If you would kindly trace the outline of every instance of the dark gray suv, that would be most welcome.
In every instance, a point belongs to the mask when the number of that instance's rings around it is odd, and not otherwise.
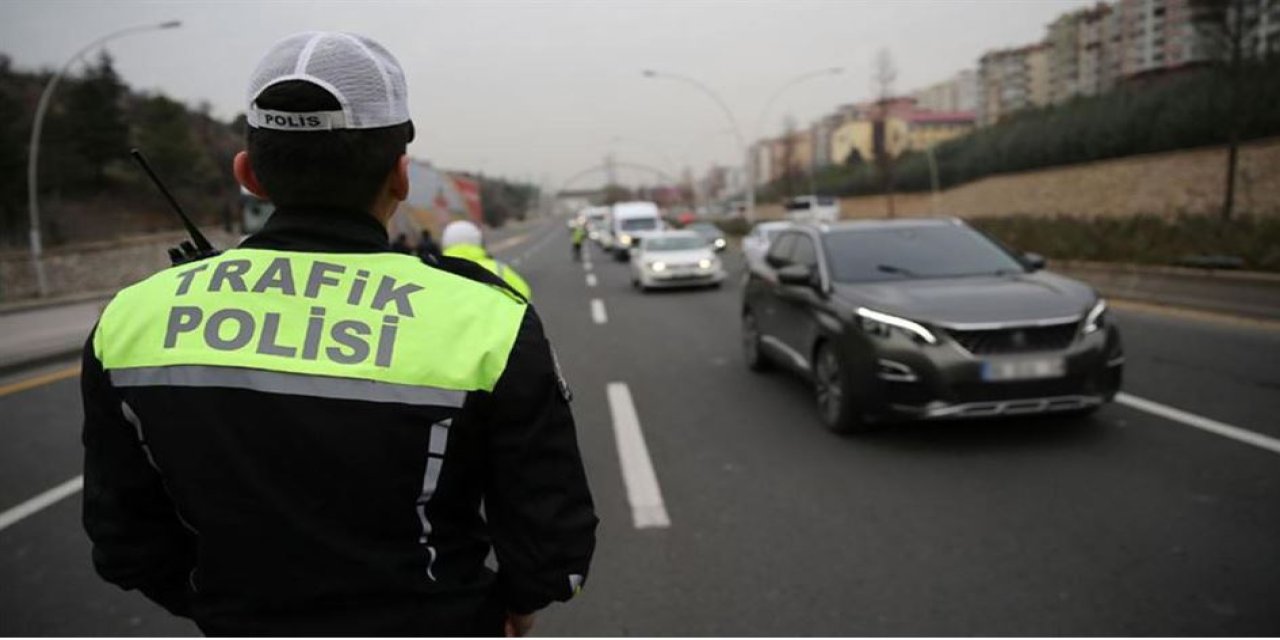
[[[742,335],[745,359],[754,371],[780,364],[812,379],[822,422],[834,432],[859,431],[879,422],[1071,412],[1086,413],[1111,400],[1120,387],[1124,359],[1119,332],[1108,321],[1105,303],[1089,285],[1044,271],[1043,257],[1016,254],[955,218],[844,222],[821,226],[798,225],[778,235],[760,267],[748,273],[742,309]]]

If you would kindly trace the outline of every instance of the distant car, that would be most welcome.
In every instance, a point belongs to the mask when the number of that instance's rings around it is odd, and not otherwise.
[[[785,221],[771,221],[757,224],[742,240],[742,251],[749,270],[756,270],[765,266],[763,260],[773,238],[777,236],[780,231],[792,227],[792,223]]]
[[[723,251],[727,246],[727,241],[724,234],[719,228],[712,224],[703,222],[694,222],[686,226],[685,229],[696,232],[705,239],[717,253]]]
[[[586,207],[579,214],[579,218],[583,220],[588,238],[600,244],[602,231],[605,226],[609,207]]]
[[[613,205],[609,214],[609,230],[606,242],[610,244],[609,248],[619,262],[628,259],[630,250],[639,238],[646,234],[661,231],[664,227],[660,209],[653,202],[635,201],[633,202],[620,202]]]
[[[806,195],[792,198],[783,203],[787,218],[792,221],[797,222],[832,223],[837,221],[840,216],[839,203],[835,198],[826,196]]]
[[[876,422],[1019,415],[1059,412],[1087,413],[1112,400],[1120,387],[1124,357],[1120,335],[1107,316],[1105,302],[1086,284],[1041,270],[1045,260],[1033,254],[1019,256],[958,220],[926,219],[919,220],[847,222],[829,226],[798,225],[779,234],[766,255],[767,270],[749,274],[742,305],[742,339],[746,363],[756,371],[778,363],[811,379],[822,423],[836,432],[863,430]]]
[[[643,291],[653,288],[661,288],[695,286],[719,286],[725,277],[722,264],[712,247],[703,237],[694,231],[681,230],[659,232],[645,235],[631,254],[631,266],[632,284]]]

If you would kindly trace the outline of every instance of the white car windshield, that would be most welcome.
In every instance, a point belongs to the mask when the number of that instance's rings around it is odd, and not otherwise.
[[[682,236],[674,236],[672,237],[664,237],[652,238],[645,241],[643,249],[647,252],[679,251],[703,248],[707,246],[706,242],[702,237]]]

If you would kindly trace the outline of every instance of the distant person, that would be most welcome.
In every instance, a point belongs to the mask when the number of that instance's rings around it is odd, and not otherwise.
[[[502,279],[514,290],[520,294],[527,300],[531,300],[531,290],[526,281],[510,266],[491,257],[483,247],[483,237],[480,228],[470,221],[461,220],[449,223],[443,232],[441,243],[444,256],[465,259],[479,264]]]
[[[417,255],[425,262],[432,264],[436,264],[441,254],[440,248],[433,239],[431,232],[427,229],[423,229],[416,250]]]
[[[597,522],[576,439],[567,391],[535,310],[491,273],[467,260],[441,258],[438,267],[390,251],[386,225],[409,192],[408,144],[414,137],[403,72],[394,57],[375,41],[345,33],[307,32],[277,42],[260,62],[249,85],[247,149],[234,156],[234,175],[245,188],[278,207],[259,233],[215,257],[166,269],[120,292],[104,311],[83,353],[84,520],[97,573],[111,583],[143,594],[175,615],[192,618],[204,634],[238,636],[520,636],[531,629],[535,613],[553,601],[570,599],[583,586],[593,552]]]
[[[585,222],[574,226],[571,232],[572,252],[573,259],[576,261],[581,261],[582,246],[586,235]]]

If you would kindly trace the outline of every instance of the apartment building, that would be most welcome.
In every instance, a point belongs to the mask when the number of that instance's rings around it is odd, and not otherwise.
[[[913,95],[918,109],[942,112],[969,112],[977,110],[979,90],[977,72],[970,68],[959,72],[950,78],[917,91]]]
[[[1010,114],[1024,109],[1048,104],[1050,95],[1049,44],[1041,42],[1015,48],[989,51],[980,58],[978,72],[979,91],[977,112],[978,122],[982,125],[991,125]]]

